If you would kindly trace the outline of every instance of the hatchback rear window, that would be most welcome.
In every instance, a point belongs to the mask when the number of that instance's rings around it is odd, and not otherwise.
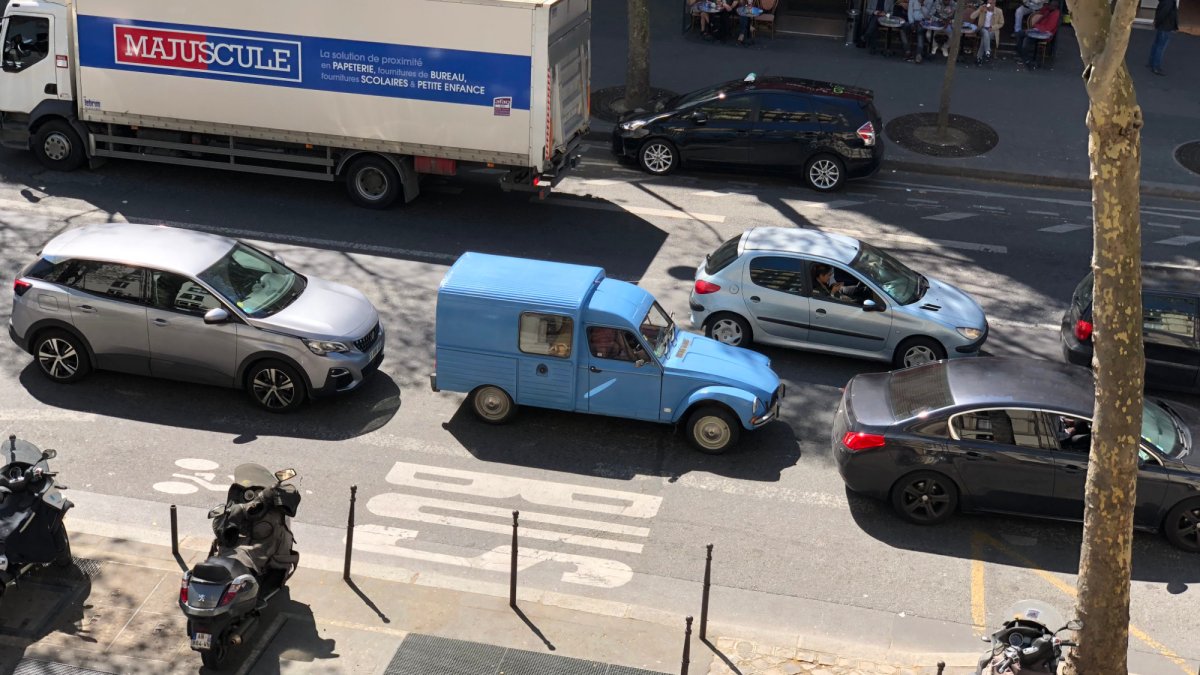
[[[707,274],[712,275],[717,273],[733,262],[738,256],[738,251],[740,240],[743,235],[738,235],[722,244],[706,258],[706,263],[705,270]]]
[[[1093,295],[1093,273],[1089,273],[1079,283],[1074,291],[1072,298],[1073,305],[1081,311],[1085,311],[1091,307]]]
[[[922,366],[892,372],[888,387],[888,400],[894,419],[901,420],[912,418],[922,413],[951,406],[954,402],[947,376],[947,369],[939,366]]]

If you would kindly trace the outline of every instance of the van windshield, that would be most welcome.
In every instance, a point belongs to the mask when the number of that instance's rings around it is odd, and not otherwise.
[[[669,350],[675,334],[675,324],[656,301],[651,307],[640,325],[640,333],[643,338],[651,347],[656,357],[661,361],[666,355]]]

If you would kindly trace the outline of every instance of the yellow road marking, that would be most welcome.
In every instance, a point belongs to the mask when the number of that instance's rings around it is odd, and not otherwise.
[[[977,634],[983,635],[987,628],[985,606],[985,566],[983,560],[984,535],[977,531],[972,534],[971,549],[971,599],[972,621],[977,630]]]
[[[1038,568],[1036,563],[1027,557],[1005,545],[989,535],[982,533],[977,533],[981,539],[1001,552],[1023,564],[1048,583],[1073,599],[1077,596],[1076,588],[1048,572]],[[1152,638],[1146,633],[1131,623],[1129,627],[1129,633],[1168,660],[1176,664],[1187,675],[1193,675],[1185,659]]]

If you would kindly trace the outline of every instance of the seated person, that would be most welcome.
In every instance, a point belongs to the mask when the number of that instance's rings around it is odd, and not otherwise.
[[[836,281],[834,271],[830,265],[816,264],[813,268],[814,281],[813,286],[813,297],[827,297],[832,300],[844,302],[861,302],[862,297],[865,290],[861,285],[848,285]]]
[[[1066,450],[1089,451],[1091,438],[1090,424],[1085,420],[1066,417],[1061,417],[1063,429],[1059,436],[1059,443],[1061,448]]]
[[[709,32],[709,17],[708,13],[700,11],[698,5],[706,0],[688,0],[688,11],[693,15],[698,15],[699,17],[701,34],[707,39],[711,39]]]
[[[869,0],[868,5],[870,8],[866,17],[866,26],[856,47],[862,48],[870,46],[874,51],[874,42],[876,38],[879,27],[879,18],[892,15],[894,10],[895,0]]]
[[[628,361],[633,360],[629,355],[619,330],[615,328],[594,326],[588,328],[589,349],[592,355],[598,358],[622,360]]]
[[[1050,41],[1056,33],[1061,17],[1058,0],[1050,0],[1047,6],[1033,14],[1030,20],[1030,29],[1019,36],[1017,44],[1018,55],[1025,65],[1030,68],[1037,68],[1032,53],[1038,41]]]

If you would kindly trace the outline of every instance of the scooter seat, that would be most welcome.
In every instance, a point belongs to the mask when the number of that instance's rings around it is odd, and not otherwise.
[[[243,574],[252,574],[251,570],[234,558],[214,556],[195,566],[192,571],[192,575],[195,579],[216,583],[226,583]]]

